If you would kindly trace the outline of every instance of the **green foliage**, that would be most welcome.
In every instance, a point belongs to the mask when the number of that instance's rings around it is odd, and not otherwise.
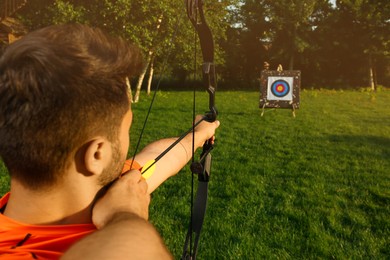
[[[350,14],[351,17],[357,28],[361,33],[357,36],[364,45],[364,51],[368,53],[373,53],[381,55],[389,55],[390,37],[389,38],[390,29],[388,28],[390,15],[390,4],[385,0],[376,1],[376,5],[371,2],[373,1],[363,0],[356,1],[346,0],[338,1],[339,9]]]
[[[349,259],[385,259],[389,254],[390,216],[390,125],[388,120],[390,91],[383,88],[381,92],[355,91],[311,90],[303,91],[301,107],[294,119],[289,110],[267,110],[262,118],[258,106],[259,92],[217,92],[221,125],[217,133],[216,147],[213,153],[212,177],[210,182],[209,203],[200,243],[199,259],[261,259],[265,258],[300,259],[332,258]],[[179,258],[189,222],[190,185],[191,175],[187,166],[176,176],[165,182],[153,195],[150,213],[150,219],[157,227],[175,257]],[[159,92],[141,146],[158,138],[178,135],[191,126],[192,107],[191,92]],[[138,103],[133,105],[134,121],[131,131],[132,153],[151,99],[145,96]],[[196,111],[202,114],[207,104],[206,93],[198,92]],[[0,174],[0,192],[4,193],[8,186],[4,168]]]
[[[154,0],[134,1],[122,0],[118,1],[106,0],[99,0],[81,1],[75,0],[67,1],[57,0],[53,1],[47,0],[29,1],[20,13],[20,17],[31,30],[54,24],[73,22],[85,23],[102,28],[111,33],[127,39],[140,47],[144,52],[146,57],[149,51],[153,51],[157,57],[156,62],[156,74],[160,73],[163,62],[169,55],[171,63],[167,71],[171,78],[179,77],[182,81],[193,71],[193,57],[196,49],[199,57],[201,55],[200,47],[194,44],[194,29],[186,16],[184,4],[173,1],[160,1]],[[207,19],[213,31],[214,39],[218,42],[225,38],[226,23],[224,19],[228,12],[227,7],[232,0],[224,1],[207,2],[204,7],[207,14]],[[224,64],[223,52],[220,48],[216,48],[216,63]],[[198,58],[197,66],[201,66],[201,58]]]
[[[10,186],[8,172],[3,162],[0,159],[0,192],[1,196],[7,192],[8,190],[9,192],[9,184]]]
[[[308,28],[310,25],[309,21],[313,14],[317,1],[313,0],[297,1],[286,0],[284,1],[265,1],[265,3],[270,9],[270,16],[269,16],[271,27],[271,32],[273,36],[272,42],[275,47],[285,52],[284,56],[288,58],[289,63],[289,69],[294,69],[294,57],[297,53],[301,53],[310,46],[306,38]],[[283,53],[279,54],[283,56]]]
[[[326,86],[343,88],[369,86],[370,80],[369,69],[373,69],[373,78],[379,85],[390,86],[390,73],[388,68],[390,63],[390,1],[384,0],[375,1],[361,0],[357,1],[347,0],[336,1],[336,6],[332,5],[329,0],[279,1],[261,0],[204,1],[205,15],[214,37],[215,45],[215,61],[220,82],[231,89],[254,89],[258,85],[256,79],[260,76],[264,60],[271,64],[271,69],[276,69],[280,63],[286,69],[297,69],[302,71],[302,82],[304,87],[317,87]],[[165,77],[183,84],[190,77],[194,67],[199,68],[202,61],[200,47],[191,24],[186,16],[184,4],[173,1],[144,0],[140,1],[131,0],[91,0],[87,1],[71,0],[37,0],[27,2],[24,8],[18,11],[20,17],[31,30],[52,24],[71,22],[80,22],[100,27],[113,34],[119,35],[141,47],[146,57],[150,50],[155,53],[155,75],[161,75],[164,61],[168,58],[168,64],[165,68]],[[194,53],[197,53],[196,66],[194,66]]]
[[[54,5],[48,7],[48,12],[55,14],[55,16],[53,16],[52,23],[55,24],[61,24],[66,23],[72,21],[72,22],[76,22],[83,23],[84,21],[84,16],[85,10],[86,9],[81,6],[74,6],[70,3],[67,1],[56,0],[58,1],[55,1]]]
[[[305,76],[302,80],[304,86],[317,87],[325,85],[335,88],[359,87],[363,85],[369,85],[369,68],[373,69],[374,79],[378,84],[389,86],[390,80],[389,66],[390,22],[390,2],[385,0],[381,1],[357,1],[339,0],[334,8],[328,0],[314,1],[286,1],[246,0],[238,10],[231,23],[236,26],[231,26],[228,30],[228,39],[224,45],[225,52],[229,54],[226,58],[226,68],[224,79],[230,81],[244,81],[246,86],[256,84],[254,79],[259,77],[264,60],[271,64],[271,69],[276,69],[279,63],[286,69],[300,69]]]

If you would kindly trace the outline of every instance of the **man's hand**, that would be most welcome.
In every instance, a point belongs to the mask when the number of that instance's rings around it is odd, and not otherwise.
[[[148,212],[150,200],[150,196],[147,192],[148,187],[146,181],[142,178],[141,173],[137,170],[133,170],[128,172],[116,180],[107,191],[96,203],[93,208],[92,221],[99,230],[112,220],[117,213],[129,213],[134,214],[146,220],[148,219]]]
[[[214,136],[216,128],[218,128],[220,124],[221,123],[217,120],[211,123],[204,120],[195,128],[195,144],[197,144],[197,147],[201,147],[207,140],[211,139],[212,143],[214,143],[215,136],[214,138]],[[195,123],[202,119],[203,115],[198,115],[195,120]]]
[[[110,186],[105,194],[98,200],[93,209],[92,221],[99,230],[87,236],[76,243],[63,255],[62,260],[66,260],[81,259],[85,260],[106,259],[174,259],[165,246],[163,241],[153,225],[148,222],[148,208],[150,201],[150,197],[147,193],[147,185],[145,181],[138,170],[133,170],[126,173],[118,179]]]

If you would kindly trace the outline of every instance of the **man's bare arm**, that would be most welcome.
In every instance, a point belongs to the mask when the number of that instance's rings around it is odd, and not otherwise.
[[[82,260],[109,259],[172,259],[171,255],[168,251],[156,230],[149,222],[135,214],[124,212],[115,214],[111,220],[107,223],[105,227],[88,236],[73,246],[65,253],[61,259],[65,260],[84,259]]]
[[[178,144],[156,163],[153,175],[147,180],[148,186],[148,193],[152,193],[157,187],[170,177],[178,173],[188,162],[192,156],[192,133],[189,133],[185,138],[181,140],[179,144]],[[168,147],[178,139],[176,138],[166,138],[154,142],[146,146],[140,153],[136,155],[135,160],[142,165],[143,165],[149,161],[154,159],[164,151]],[[213,138],[215,131],[219,126],[220,122],[216,121],[211,123],[204,121],[195,128],[195,135],[194,148],[195,150],[203,145],[206,140]],[[201,116],[198,116],[195,121],[200,120]]]

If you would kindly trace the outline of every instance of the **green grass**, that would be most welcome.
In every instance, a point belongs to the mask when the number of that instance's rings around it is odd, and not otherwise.
[[[351,91],[309,90],[301,93],[301,107],[293,118],[290,110],[267,110],[262,118],[258,106],[259,93],[255,92],[217,92],[217,101],[221,126],[218,130],[216,147],[213,153],[213,163],[209,194],[209,203],[199,249],[199,259],[309,259],[323,258],[350,259],[384,259],[390,257],[390,91],[384,90],[377,93]],[[189,208],[191,185],[191,176],[187,166],[180,174],[164,183],[153,195],[150,212],[150,219],[156,226],[176,258],[180,257],[189,220]],[[143,145],[155,139],[179,134],[192,124],[191,92],[159,92],[144,135]],[[149,104],[149,98],[143,96],[141,102],[133,105],[135,119],[131,135],[133,147],[138,137],[143,118]],[[202,114],[207,107],[206,93],[198,93],[197,111]],[[8,187],[5,170],[0,168],[0,192],[4,193]]]

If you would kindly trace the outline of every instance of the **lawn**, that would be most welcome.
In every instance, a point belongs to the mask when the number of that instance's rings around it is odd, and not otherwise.
[[[216,148],[213,152],[213,163],[209,194],[209,203],[200,243],[198,259],[277,259],[350,258],[382,259],[390,257],[390,90],[382,90],[376,93],[356,91],[308,90],[301,93],[301,107],[293,118],[289,110],[267,110],[262,118],[258,104],[259,94],[255,92],[217,92],[217,102],[221,124],[217,134]],[[181,253],[189,220],[191,182],[191,175],[187,167],[164,184],[153,194],[149,218],[157,227],[172,252],[178,259]],[[142,145],[155,139],[179,134],[191,125],[192,115],[191,92],[159,92],[143,138]],[[129,152],[134,148],[150,98],[143,96],[141,102],[133,105],[134,119],[131,135],[132,146]],[[197,93],[197,111],[202,114],[207,108],[207,97],[205,93]],[[8,180],[4,168],[0,171],[0,194],[5,193],[8,188]]]

